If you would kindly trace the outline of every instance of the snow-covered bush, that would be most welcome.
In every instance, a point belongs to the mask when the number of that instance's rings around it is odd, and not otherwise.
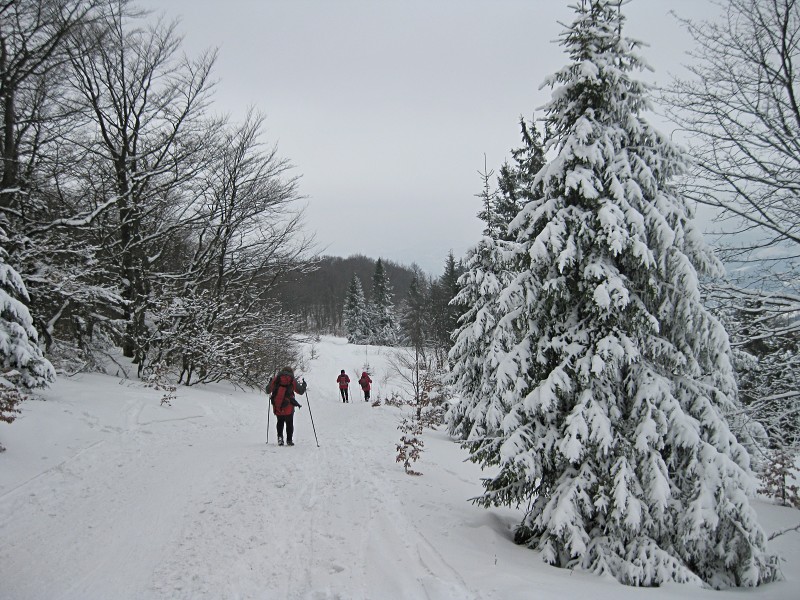
[[[294,322],[292,317],[275,310],[253,308],[247,313],[229,299],[219,302],[208,293],[199,292],[179,298],[168,296],[151,310],[152,318],[147,333],[148,338],[139,343],[148,349],[147,364],[158,365],[163,363],[171,366],[177,372],[177,382],[187,385],[225,380],[263,388],[273,374],[284,364],[299,364],[302,353],[294,336]]]
[[[760,474],[762,482],[759,492],[777,500],[782,505],[800,508],[800,487],[797,482],[800,477],[797,467],[798,453],[783,448],[768,451],[768,458],[764,463],[764,468]]]
[[[397,454],[396,461],[403,464],[406,474],[417,476],[423,474],[412,469],[412,464],[418,460],[424,447],[424,442],[422,438],[423,426],[419,419],[413,418],[404,418],[398,428],[402,433],[400,442],[397,446]]]

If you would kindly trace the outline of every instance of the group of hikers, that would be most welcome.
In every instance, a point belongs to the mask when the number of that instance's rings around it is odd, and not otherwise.
[[[343,368],[340,374],[337,378],[340,394],[344,403],[349,403],[349,387],[350,379]],[[369,402],[372,381],[365,370],[358,381],[364,394],[364,400]]]
[[[290,367],[284,367],[279,373],[272,378],[267,387],[267,392],[270,397],[273,413],[277,419],[276,427],[279,447],[284,445],[284,428],[286,435],[286,445],[293,446],[293,436],[294,432],[293,417],[295,409],[303,406],[295,399],[295,394],[304,395],[307,389],[307,385],[304,379],[298,381],[294,375],[294,370]],[[349,387],[350,379],[343,368],[337,379],[343,403],[349,403]],[[358,381],[364,394],[364,400],[369,402],[372,380],[365,370]]]

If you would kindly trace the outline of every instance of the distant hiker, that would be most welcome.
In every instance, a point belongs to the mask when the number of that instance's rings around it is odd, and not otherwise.
[[[363,391],[365,401],[369,401],[370,397],[370,393],[371,385],[372,381],[365,370],[358,381]]]
[[[342,400],[345,403],[349,402],[349,395],[348,391],[350,380],[349,376],[345,372],[345,370],[341,370],[341,372],[337,379]]]
[[[295,393],[304,394],[307,388],[305,380],[299,382],[295,379],[293,369],[285,366],[270,382],[267,388],[267,392],[270,396],[273,412],[277,418],[277,424],[278,446],[284,445],[283,431],[285,423],[286,431],[286,442],[288,446],[293,446],[293,416],[295,407],[301,407],[300,403],[295,400]]]

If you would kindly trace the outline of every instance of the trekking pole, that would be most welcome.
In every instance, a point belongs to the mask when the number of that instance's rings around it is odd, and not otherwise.
[[[313,415],[311,411],[310,403],[310,399],[308,394],[306,390],[306,399],[309,410],[309,414],[311,419],[312,427],[312,429],[314,433],[316,443],[318,448],[319,448],[319,444],[315,428],[313,419]]]
[[[267,445],[269,441],[269,432],[270,412],[270,407],[268,403],[267,422],[266,437],[266,441]]]

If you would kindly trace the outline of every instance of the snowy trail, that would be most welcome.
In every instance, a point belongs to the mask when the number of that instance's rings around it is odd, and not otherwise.
[[[638,591],[588,574],[547,568],[536,553],[512,545],[510,527],[519,517],[511,510],[485,511],[466,502],[480,491],[479,472],[443,432],[425,432],[426,447],[418,467],[425,475],[410,478],[394,460],[401,409],[364,403],[355,385],[351,404],[340,403],[334,377],[345,367],[353,380],[365,350],[335,338],[325,338],[305,371],[320,447],[315,444],[305,396],[296,418],[295,447],[276,447],[274,429],[265,445],[266,396],[221,385],[180,389],[172,407],[159,406],[160,393],[113,377],[86,375],[60,381],[44,395],[48,402],[28,401],[20,420],[0,432],[8,451],[0,456],[0,600],[279,599],[319,600],[399,598],[441,600],[568,598],[722,598],[738,592],[713,592],[682,586]],[[793,598],[797,569],[785,569],[790,581],[746,594],[748,598]],[[385,356],[374,351],[370,356],[377,395],[384,396],[392,387]],[[798,515],[770,510],[774,528]],[[800,556],[800,544],[784,541],[785,551]]]
[[[64,415],[72,415],[101,440],[79,440],[69,457],[0,493],[0,562],[14,576],[0,593],[2,598],[336,598],[401,597],[438,597],[436,589],[452,589],[454,584],[441,584],[435,568],[425,564],[436,554],[408,521],[395,484],[407,477],[394,465],[395,420],[365,403],[354,389],[352,403],[341,404],[334,385],[325,385],[323,374],[308,373],[312,406],[321,442],[317,448],[308,415],[308,399],[296,417],[296,447],[278,448],[271,418],[270,445],[264,444],[266,399],[264,395],[240,393],[219,394],[209,390],[182,390],[173,410],[156,406],[140,386],[129,383],[114,391],[105,380],[102,408],[93,411],[70,401],[60,406]],[[426,571],[422,582],[398,572],[398,566]],[[104,414],[110,391],[117,397],[116,415]],[[444,578],[458,579],[444,562]],[[386,440],[376,453],[375,434]],[[54,576],[42,580],[43,567]],[[473,596],[460,588],[457,597]],[[54,396],[70,394],[56,387]]]

